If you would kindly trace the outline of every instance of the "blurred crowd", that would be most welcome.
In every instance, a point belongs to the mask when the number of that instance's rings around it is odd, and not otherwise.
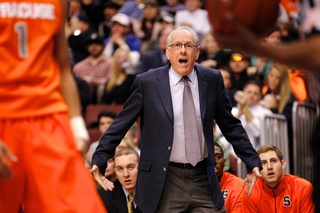
[[[304,71],[262,57],[248,56],[243,53],[220,47],[212,34],[213,29],[208,19],[205,3],[201,0],[69,0],[68,22],[65,27],[66,35],[68,39],[73,72],[80,92],[83,116],[87,114],[86,109],[88,105],[123,105],[130,94],[130,89],[136,75],[165,65],[169,62],[166,56],[166,40],[171,31],[180,26],[188,27],[196,33],[201,41],[201,50],[197,63],[219,70],[223,77],[226,90],[229,96],[233,115],[240,119],[255,149],[260,148],[261,123],[264,116],[270,114],[275,113],[284,115],[288,123],[288,132],[290,156],[290,162],[293,162],[292,145],[292,107],[294,102],[308,102],[313,91],[309,89],[308,73]],[[280,14],[274,30],[271,34],[263,39],[266,45],[274,46],[299,40],[304,39],[299,30],[300,19],[297,10],[297,1],[282,0],[280,4]],[[232,148],[216,126],[215,131],[216,140],[223,149],[225,161],[224,170],[237,175],[235,165],[231,163],[237,158]],[[103,110],[97,117],[95,124],[88,124],[88,128],[99,128],[99,134],[103,134],[111,123],[116,113]],[[136,123],[119,145],[132,148],[139,153],[139,132],[138,126]],[[111,180],[116,180],[113,158],[109,161],[105,175]],[[94,141],[86,157],[89,165],[93,153],[97,145],[98,141]],[[102,197],[104,192],[100,191]]]
[[[272,103],[271,110],[285,114],[290,122],[290,110],[286,108],[287,104],[295,100],[302,101],[308,100],[307,78],[305,72],[264,58],[247,56],[242,53],[220,47],[211,33],[213,30],[208,20],[204,3],[200,0],[168,0],[164,1],[148,0],[70,0],[69,5],[68,22],[65,27],[69,43],[70,53],[74,75],[77,80],[81,96],[84,114],[87,104],[123,104],[130,93],[130,87],[136,75],[164,65],[168,63],[165,53],[166,49],[166,38],[171,31],[177,27],[182,26],[189,27],[196,32],[201,41],[201,52],[197,62],[202,65],[221,70],[224,76],[228,76],[225,83],[233,106],[237,105],[234,95],[238,90],[243,90],[244,85],[251,80],[255,80],[261,85],[261,95],[270,94],[274,95],[266,97],[275,99]],[[301,38],[298,28],[299,22],[298,16],[291,2],[283,1],[281,12],[276,28],[265,40],[266,45],[276,45],[282,42],[291,42]],[[266,100],[262,100],[262,104],[271,104]]]

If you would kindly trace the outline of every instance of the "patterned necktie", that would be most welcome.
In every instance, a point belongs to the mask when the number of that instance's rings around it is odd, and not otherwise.
[[[133,202],[134,198],[134,194],[132,193],[131,192],[128,196],[128,204],[127,202],[128,213],[134,213],[134,203]]]
[[[200,159],[201,156],[200,147],[199,133],[198,133],[196,117],[195,109],[192,95],[189,83],[190,80],[188,76],[184,76],[180,79],[184,82],[183,103],[183,115],[184,125],[186,153],[186,157],[188,162],[194,166],[195,166]]]

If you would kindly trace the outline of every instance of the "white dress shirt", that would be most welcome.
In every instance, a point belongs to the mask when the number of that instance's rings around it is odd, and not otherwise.
[[[185,149],[185,136],[184,132],[183,109],[183,102],[184,82],[179,80],[183,77],[176,72],[171,67],[169,71],[169,79],[173,109],[174,123],[174,131],[173,142],[170,159],[171,162],[185,163],[189,163],[186,158]],[[206,158],[208,154],[207,149],[205,145],[202,125],[200,109],[199,92],[198,81],[197,76],[195,71],[193,70],[188,76],[190,80],[189,85],[191,89],[192,94],[195,105],[196,116],[197,122],[198,131],[200,134],[200,139],[201,151],[202,155],[200,161],[205,158]]]

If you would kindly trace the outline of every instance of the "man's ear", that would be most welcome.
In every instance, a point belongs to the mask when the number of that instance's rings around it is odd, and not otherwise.
[[[169,51],[167,47],[166,50],[166,57],[169,61],[170,60],[169,57]]]
[[[200,47],[196,53],[196,60],[198,60],[200,52]]]
[[[283,159],[282,161],[281,159],[282,169],[284,170],[286,168],[287,162]]]

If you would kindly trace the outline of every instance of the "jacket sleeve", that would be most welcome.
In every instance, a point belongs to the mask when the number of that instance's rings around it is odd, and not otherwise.
[[[249,212],[247,213],[259,213],[259,210],[255,204],[256,200],[255,202],[254,195],[251,194],[251,195],[249,198],[246,192],[246,189],[244,189],[242,193],[242,199],[241,212],[245,213]],[[262,201],[257,201],[260,202]]]
[[[117,115],[108,129],[99,140],[99,144],[93,155],[92,160],[92,165],[97,165],[101,173],[103,174],[107,166],[107,160],[114,156],[116,147],[118,146],[124,136],[127,132],[130,127],[132,126],[139,116],[141,111],[143,98],[142,95],[142,87],[139,75],[137,76],[133,84],[131,89],[132,93],[125,103],[122,110]]]
[[[228,142],[231,143],[236,154],[246,165],[248,174],[252,171],[254,167],[258,167],[262,169],[261,161],[257,153],[252,146],[249,140],[248,136],[241,123],[240,120],[233,116],[231,112],[231,105],[228,96],[224,87],[223,80],[221,73],[219,73],[219,79],[217,89],[218,87],[217,95],[218,99],[217,102],[215,115],[215,119],[222,133],[225,137]]]
[[[309,182],[308,185],[305,186],[304,189],[299,190],[300,193],[296,196],[301,196],[300,208],[300,212],[313,212],[315,211],[314,202],[313,204],[312,194],[313,188],[311,184]]]

